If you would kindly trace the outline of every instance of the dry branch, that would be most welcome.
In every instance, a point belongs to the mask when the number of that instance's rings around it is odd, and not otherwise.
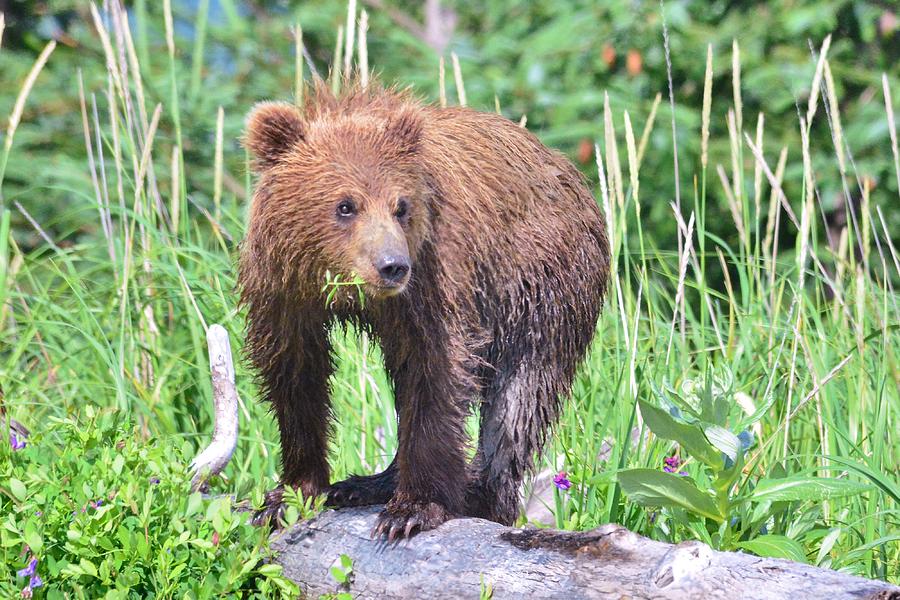
[[[235,375],[231,348],[227,332],[221,325],[213,324],[208,329],[207,336],[214,405],[214,434],[211,442],[192,462],[191,467],[194,473],[192,484],[193,490],[201,489],[209,477],[219,473],[229,462],[237,442],[238,428],[238,398],[235,383]]]

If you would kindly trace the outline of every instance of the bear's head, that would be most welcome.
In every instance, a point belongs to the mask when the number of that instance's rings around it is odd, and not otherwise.
[[[300,270],[299,279],[319,278],[318,285],[324,284],[325,273],[340,274],[343,280],[357,279],[368,297],[378,299],[402,293],[416,270],[416,258],[429,229],[428,190],[418,155],[423,122],[416,106],[398,105],[395,110],[366,112],[334,111],[322,115],[284,103],[265,102],[257,105],[248,116],[244,141],[253,158],[253,168],[259,178],[250,217],[252,227],[259,227],[286,270]]]

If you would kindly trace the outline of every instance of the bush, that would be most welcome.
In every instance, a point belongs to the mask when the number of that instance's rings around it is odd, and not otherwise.
[[[188,443],[179,444],[176,438],[148,440],[113,410],[96,411],[87,403],[83,419],[52,419],[48,428],[23,442],[1,444],[0,460],[0,514],[4,515],[0,529],[0,561],[7,567],[0,577],[0,596],[63,598],[252,597],[297,597],[297,587],[281,575],[281,566],[267,562],[266,531],[249,525],[249,513],[235,511],[229,496],[207,500],[198,493],[190,494],[185,456]]]

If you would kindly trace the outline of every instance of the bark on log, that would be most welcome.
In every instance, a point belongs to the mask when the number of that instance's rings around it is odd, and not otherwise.
[[[480,519],[458,519],[393,546],[369,538],[381,506],[327,511],[314,519],[273,535],[271,542],[286,576],[297,582],[310,598],[346,590],[355,598],[478,598],[483,588],[490,586],[494,599],[523,598],[774,599],[861,599],[900,600],[900,587],[784,560],[761,558],[747,554],[713,551],[705,544],[691,542],[674,545],[649,540],[614,524],[586,532],[563,532],[551,530],[509,528]],[[339,566],[341,553],[354,559],[349,587],[341,587],[330,574],[331,567]]]

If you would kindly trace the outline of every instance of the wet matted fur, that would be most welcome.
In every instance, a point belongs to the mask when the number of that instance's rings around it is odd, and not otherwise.
[[[337,98],[320,85],[303,106],[262,102],[249,115],[245,139],[258,177],[240,259],[239,289],[248,312],[247,351],[280,426],[283,465],[282,484],[299,487],[305,495],[328,494],[330,504],[339,506],[387,502],[377,532],[392,538],[435,527],[453,516],[477,516],[510,525],[518,515],[518,489],[558,412],[593,336],[609,277],[609,250],[604,220],[580,173],[564,156],[543,146],[533,134],[500,116],[457,107],[443,108],[422,104],[409,94],[371,84],[365,89],[353,84]],[[395,394],[399,435],[397,455],[385,472],[330,485],[327,446],[331,418],[328,383],[333,367],[328,335],[331,324],[348,322],[361,326],[380,342]],[[475,459],[467,465],[464,420],[474,402],[481,402],[481,427]],[[360,279],[364,300],[343,287],[326,307],[325,273]],[[405,281],[387,281],[380,267],[388,254],[409,266]],[[280,492],[273,492],[262,515],[271,516],[280,507]]]

